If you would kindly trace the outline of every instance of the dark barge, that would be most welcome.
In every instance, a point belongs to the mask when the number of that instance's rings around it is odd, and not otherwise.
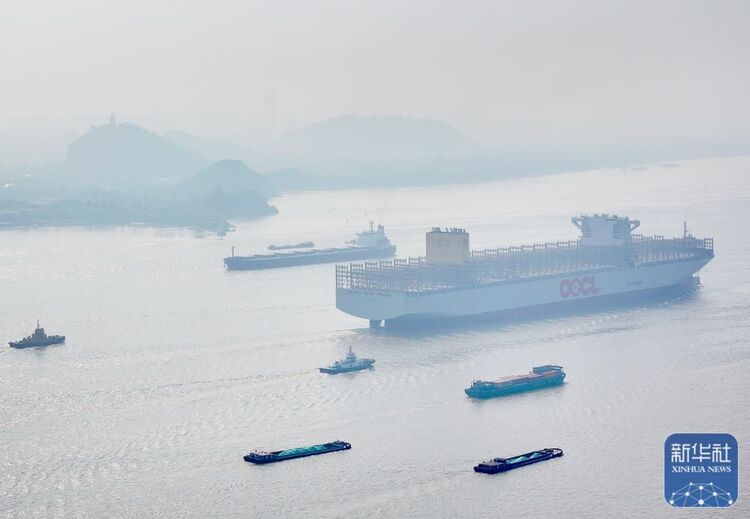
[[[491,460],[483,462],[474,467],[474,471],[489,474],[494,474],[511,470],[520,467],[547,460],[554,458],[563,456],[563,451],[558,448],[546,448],[544,449],[530,452],[510,458],[495,458]]]
[[[338,440],[333,442],[305,447],[295,448],[277,451],[268,452],[262,451],[253,451],[242,458],[246,461],[257,464],[265,464],[277,462],[304,457],[351,449],[351,444]]]

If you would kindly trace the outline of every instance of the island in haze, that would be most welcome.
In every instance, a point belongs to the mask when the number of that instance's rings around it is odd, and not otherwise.
[[[69,143],[63,164],[0,171],[0,226],[113,225],[141,224],[227,231],[232,220],[262,217],[277,212],[267,201],[282,192],[318,189],[329,190],[353,188],[416,186],[494,181],[516,177],[552,174],[604,167],[620,167],[676,159],[688,152],[661,147],[640,146],[636,149],[600,150],[594,153],[553,150],[508,148],[504,150],[484,148],[459,130],[439,120],[392,116],[345,115],[324,120],[283,134],[270,143],[249,147],[226,139],[206,137],[175,130],[159,134],[131,123],[119,123],[112,117],[107,124],[95,126]]]
[[[493,146],[481,145],[458,129],[440,120],[399,116],[365,115],[343,115],[314,123],[282,134],[264,150],[255,150],[254,163],[262,164],[271,182],[280,190],[329,189],[416,186],[486,182],[528,176],[545,175],[605,167],[619,167],[668,160],[678,160],[700,154],[698,148],[692,147],[690,152],[680,148],[640,143],[621,144],[614,147],[581,145],[580,149],[518,146],[510,143],[497,143]]]
[[[273,143],[273,150],[277,155],[306,158],[370,159],[377,160],[408,159],[430,159],[440,156],[459,156],[477,152],[480,148],[477,144],[455,128],[439,120],[413,118],[397,116],[381,116],[345,115],[328,119],[282,135]]]
[[[118,124],[112,119],[109,124],[95,127],[70,144],[65,166],[56,177],[43,179],[24,177],[5,183],[0,193],[0,227],[81,225],[128,225],[132,224],[183,227],[224,232],[230,228],[229,221],[254,218],[274,214],[278,211],[267,202],[276,192],[259,174],[238,160],[222,160],[212,163],[200,154],[132,124]]]
[[[108,124],[93,127],[68,145],[64,168],[61,174],[67,181],[76,185],[109,189],[126,189],[136,187],[147,187],[178,182],[190,176],[200,169],[209,165],[211,161],[199,153],[175,143],[159,135],[134,124],[126,123],[117,123],[112,115]]]

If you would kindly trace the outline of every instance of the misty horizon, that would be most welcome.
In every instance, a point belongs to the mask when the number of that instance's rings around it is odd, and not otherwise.
[[[106,7],[80,0],[63,5],[47,2],[11,6],[0,22],[0,66],[15,73],[6,75],[0,100],[0,165],[61,161],[65,146],[92,126],[104,123],[111,114],[160,134],[173,130],[215,139],[227,139],[243,147],[264,148],[286,133],[342,115],[378,115],[442,121],[491,152],[533,150],[574,152],[636,148],[644,143],[684,149],[704,142],[721,154],[743,150],[750,141],[747,52],[750,36],[746,30],[747,14],[744,2],[603,3],[599,2],[476,3],[471,6],[428,7],[420,1],[396,8],[394,4],[329,2],[314,4],[215,3],[211,7],[194,4],[173,8],[164,3],[142,2]]]

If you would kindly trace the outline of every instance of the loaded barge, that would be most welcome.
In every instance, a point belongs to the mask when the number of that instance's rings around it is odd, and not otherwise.
[[[469,388],[465,389],[465,392],[469,397],[483,399],[504,396],[510,394],[545,388],[562,384],[566,375],[561,366],[551,365],[533,367],[532,371],[524,375],[510,376],[504,377],[494,381],[490,381],[474,380]]]
[[[304,457],[351,449],[351,444],[339,440],[328,443],[297,448],[268,452],[255,450],[243,457],[245,461],[257,464],[265,464],[277,462]]]
[[[495,458],[491,460],[482,462],[473,468],[475,472],[494,474],[507,471],[527,465],[563,456],[563,451],[558,448],[547,448],[537,451],[533,451],[517,456],[510,458]]]

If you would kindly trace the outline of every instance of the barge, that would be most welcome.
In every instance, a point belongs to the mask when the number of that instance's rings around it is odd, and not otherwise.
[[[546,448],[541,450],[528,452],[511,458],[495,458],[491,460],[483,462],[474,467],[474,471],[482,473],[493,474],[504,472],[517,468],[535,463],[563,456],[563,451],[558,448]]]
[[[256,464],[266,464],[327,453],[351,449],[351,444],[337,440],[328,443],[304,447],[269,452],[256,450],[242,457],[245,461]]]
[[[532,371],[524,375],[511,376],[503,377],[494,381],[490,381],[474,380],[469,388],[465,389],[465,393],[472,398],[484,399],[498,397],[516,393],[556,386],[562,384],[566,376],[562,366],[552,365],[541,366],[533,367]]]

